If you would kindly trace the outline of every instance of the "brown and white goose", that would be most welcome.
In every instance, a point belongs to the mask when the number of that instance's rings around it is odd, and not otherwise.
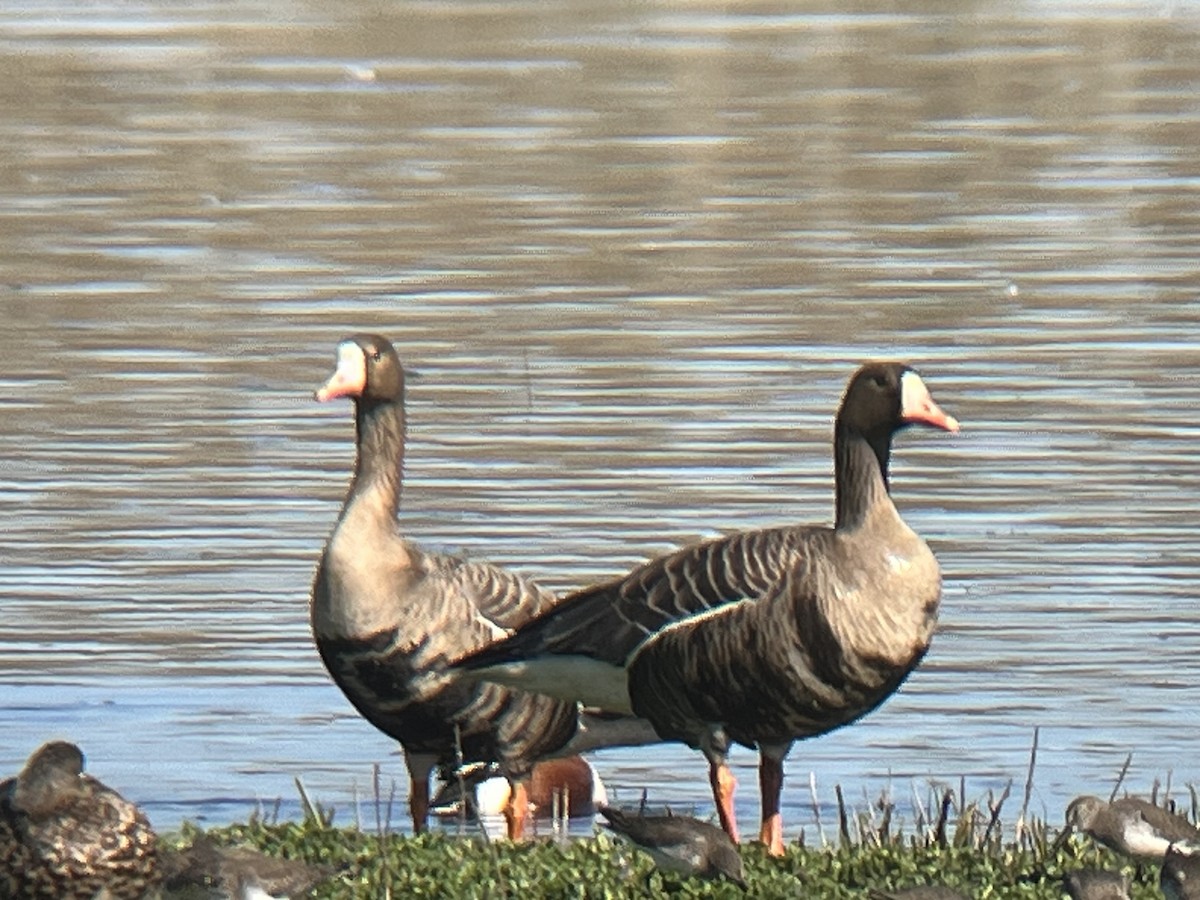
[[[893,434],[913,422],[955,432],[959,424],[937,406],[918,374],[901,363],[868,363],[851,377],[835,422],[836,518],[834,526],[792,526],[742,532],[690,546],[637,567],[627,576],[577,592],[509,638],[459,663],[472,676],[544,692],[648,719],[661,738],[683,741],[705,753],[721,825],[736,840],[734,781],[726,760],[732,741],[760,749],[761,838],[773,854],[784,852],[780,808],[784,757],[795,740],[829,732],[868,713],[892,694],[923,657],[933,634],[941,590],[940,570],[931,550],[903,521],[890,497],[888,465]]]
[[[312,591],[311,622],[317,647],[330,674],[357,710],[372,724],[402,744],[410,777],[410,808],[415,832],[426,828],[431,770],[455,764],[457,730],[464,762],[495,762],[514,787],[506,814],[510,837],[521,837],[527,814],[527,783],[534,760],[563,748],[577,731],[577,704],[488,684],[466,684],[452,680],[445,670],[453,660],[506,634],[551,607],[555,597],[518,575],[489,564],[426,552],[402,536],[397,523],[405,439],[404,372],[393,346],[377,335],[355,335],[340,342],[336,372],[316,394],[318,401],[351,396],[355,405],[357,456],[348,494],[320,561]]]

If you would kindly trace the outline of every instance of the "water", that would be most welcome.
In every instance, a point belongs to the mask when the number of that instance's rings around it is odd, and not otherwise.
[[[296,814],[295,777],[348,822],[380,762],[385,790],[404,773],[391,743],[352,714],[310,646],[306,602],[315,559],[340,506],[352,457],[349,406],[311,401],[347,331],[387,333],[414,369],[404,526],[421,544],[498,561],[567,590],[717,531],[831,517],[830,421],[846,376],[863,357],[908,357],[964,432],[903,434],[893,470],[897,503],[940,555],[946,580],[940,632],[923,666],[888,704],[857,726],[796,746],[784,795],[788,835],[813,826],[808,774],[827,810],[838,782],[851,802],[966,776],[969,796],[1024,783],[1034,727],[1041,729],[1031,807],[1055,820],[1072,794],[1107,791],[1129,752],[1131,786],[1196,779],[1191,695],[1200,680],[1194,399],[1197,395],[1200,17],[1191,3],[875,5],[727,8],[719,3],[406,4],[65,4],[51,0],[0,9],[0,154],[0,494],[6,526],[0,550],[0,772],[12,772],[43,739],[78,740],[97,775],[147,805],[156,826],[243,819],[258,800]],[[594,761],[616,796],[711,808],[700,756],[672,747],[598,753]],[[735,752],[741,818],[757,817],[752,752]]]

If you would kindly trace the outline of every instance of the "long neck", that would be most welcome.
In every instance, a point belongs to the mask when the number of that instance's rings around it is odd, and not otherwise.
[[[889,492],[888,473],[891,439],[891,432],[886,430],[868,436],[839,422],[835,427],[836,529],[850,529],[861,525],[871,508],[881,502],[891,503]]]
[[[401,494],[406,424],[403,399],[381,402],[361,400],[356,403],[357,456],[349,494],[352,503],[368,498],[380,507],[390,520],[394,520],[399,508]]]

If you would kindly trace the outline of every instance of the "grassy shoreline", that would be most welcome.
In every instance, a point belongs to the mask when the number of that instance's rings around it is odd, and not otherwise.
[[[836,900],[866,897],[870,888],[890,890],[921,884],[946,884],[973,898],[1062,900],[1062,874],[1085,866],[1124,871],[1131,877],[1131,898],[1160,898],[1157,865],[1137,864],[1079,836],[1056,846],[1060,824],[1050,825],[1028,814],[1036,751],[1036,734],[1021,809],[1011,826],[1001,820],[1010,789],[968,802],[964,778],[956,789],[931,788],[924,803],[914,794],[912,822],[905,822],[886,792],[862,810],[849,809],[838,786],[836,833],[827,839],[825,827],[817,826],[821,847],[805,846],[803,833],[782,858],[768,857],[760,844],[742,845],[748,893],[725,881],[708,882],[657,870],[648,856],[599,828],[593,837],[543,837],[520,843],[487,840],[476,825],[461,825],[457,835],[443,831],[414,836],[390,833],[395,798],[382,795],[376,774],[373,823],[335,828],[333,811],[314,804],[297,781],[305,818],[298,822],[275,822],[253,814],[246,823],[202,830],[187,823],[178,834],[162,839],[167,846],[187,845],[202,832],[218,843],[250,846],[276,856],[332,865],[341,871],[311,894],[319,900],[389,900],[393,898],[468,898],[472,900],[571,898],[608,900],[663,897],[829,898]],[[1191,819],[1195,820],[1197,797],[1190,789]],[[1126,772],[1121,770],[1114,795]]]
[[[698,897],[864,898],[868,888],[894,889],[924,883],[948,883],[972,897],[1061,900],[1063,872],[1087,866],[1126,870],[1134,881],[1132,897],[1157,897],[1157,866],[1138,866],[1076,837],[1058,850],[991,841],[981,846],[965,839],[961,828],[944,843],[897,835],[888,842],[812,848],[791,844],[783,858],[769,858],[758,844],[742,847],[749,893],[724,881],[708,882],[656,870],[647,855],[605,833],[564,843],[548,839],[514,843],[436,833],[418,836],[369,834],[352,828],[335,828],[310,817],[306,822],[266,823],[255,821],[206,831],[215,841],[255,847],[272,855],[343,867],[341,873],[316,889],[312,897],[345,900],[392,898],[590,898]],[[186,827],[178,837],[164,840],[173,845],[190,843],[199,830]]]

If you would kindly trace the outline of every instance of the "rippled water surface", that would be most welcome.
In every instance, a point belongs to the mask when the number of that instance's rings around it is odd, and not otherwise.
[[[940,632],[926,661],[892,701],[858,725],[795,747],[785,797],[788,832],[813,825],[807,774],[826,804],[840,782],[849,800],[966,775],[969,793],[1023,782],[1034,728],[1041,727],[1032,807],[1054,818],[1074,792],[1107,790],[1129,752],[1132,787],[1197,779],[1195,698],[1200,681],[1198,483],[1195,469],[1200,207],[1200,11],[1190,3],[719,4],[692,3],[63,3],[50,0],[0,8],[0,503],[0,772],[52,735],[78,740],[99,776],[147,805],[156,824],[244,817],[257,797],[295,808],[294,776],[348,822],[376,764],[404,784],[392,743],[353,715],[310,646],[306,602],[315,559],[341,504],[353,453],[349,406],[311,401],[348,330],[387,333],[414,369],[403,527],[423,544],[510,564],[562,590],[619,572],[650,555],[722,530],[831,518],[830,422],[845,378],[861,358],[910,358],[964,432],[902,434],[892,476],[898,505],[939,554],[946,580]],[[610,790],[711,810],[701,757],[679,746],[597,754]],[[752,752],[736,751],[741,817],[757,817]]]

